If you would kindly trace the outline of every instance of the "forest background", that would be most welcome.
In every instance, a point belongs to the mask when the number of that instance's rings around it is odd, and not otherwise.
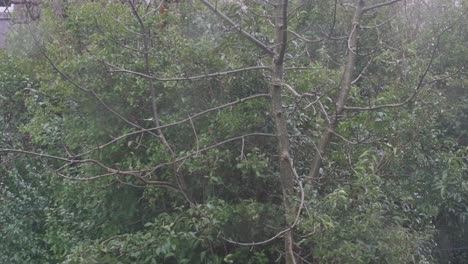
[[[467,257],[468,169],[468,98],[465,66],[468,58],[467,1],[433,0],[345,0],[339,1],[299,0],[189,1],[139,2],[131,0],[99,2],[46,0],[40,3],[26,2],[9,37],[8,47],[0,55],[0,263],[375,263],[464,263]]]

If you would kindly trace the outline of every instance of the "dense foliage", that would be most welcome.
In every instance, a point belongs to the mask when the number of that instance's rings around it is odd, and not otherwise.
[[[288,193],[284,180],[277,119],[271,105],[277,83],[269,54],[248,37],[276,50],[273,6],[277,1],[220,1],[213,10],[207,1],[125,2],[42,2],[40,20],[15,27],[9,38],[9,48],[0,53],[0,263],[288,263],[283,238],[292,231],[296,263],[446,263],[463,263],[462,242],[467,241],[468,187],[468,101],[464,67],[468,57],[465,1],[403,1],[373,9],[362,16],[357,49],[353,51],[352,36],[357,33],[351,5],[377,5],[384,1],[289,1],[288,44],[285,54],[281,104],[287,125],[291,166],[295,168],[294,194]],[[358,53],[344,114],[335,115],[350,53]],[[310,162],[319,155],[321,162],[319,177],[310,177]],[[334,134],[324,151],[318,151],[323,133]]]

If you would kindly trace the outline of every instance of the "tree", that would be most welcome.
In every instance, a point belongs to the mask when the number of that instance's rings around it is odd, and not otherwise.
[[[57,20],[52,14],[55,10],[45,8],[37,29],[31,30],[36,50],[41,57],[31,71],[38,85],[22,103],[25,121],[16,135],[30,136],[30,144],[24,146],[8,145],[0,150],[8,158],[20,154],[40,158],[40,174],[46,176],[46,186],[39,187],[52,202],[41,219],[46,223],[39,236],[45,239],[50,261],[69,263],[92,262],[163,263],[268,263],[281,257],[285,263],[357,263],[378,262],[399,263],[431,260],[431,218],[438,214],[438,208],[428,208],[431,203],[443,198],[429,196],[430,182],[422,169],[415,170],[422,160],[411,160],[403,154],[419,135],[418,127],[435,127],[437,116],[423,105],[444,102],[432,95],[427,87],[460,74],[463,69],[458,63],[453,72],[433,72],[434,66],[443,55],[440,48],[456,21],[447,25],[419,25],[414,30],[409,15],[414,3],[365,1],[331,2],[283,0],[215,3],[201,0],[193,3],[166,3],[162,15],[155,4],[130,1],[122,3],[74,3],[63,5],[63,17]],[[406,178],[407,173],[421,181],[415,191]],[[420,192],[432,198],[429,203],[414,203]],[[429,34],[435,39],[423,39],[420,35]],[[451,153],[457,161],[462,153]],[[415,125],[421,115],[427,118]],[[460,165],[457,174],[467,169]],[[13,87],[21,92],[21,84]],[[244,247],[256,248],[249,252]]]

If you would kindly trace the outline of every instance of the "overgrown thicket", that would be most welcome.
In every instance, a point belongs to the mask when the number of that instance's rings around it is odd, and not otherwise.
[[[195,0],[152,2],[42,2],[40,21],[15,26],[0,60],[0,263],[413,263],[463,263],[464,251],[454,250],[465,238],[468,197],[468,98],[466,94],[465,66],[467,57],[466,3],[462,1],[320,1],[316,0],[220,1]]]

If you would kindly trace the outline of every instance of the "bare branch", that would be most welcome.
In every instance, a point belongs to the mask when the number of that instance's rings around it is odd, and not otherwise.
[[[197,132],[194,124],[193,121],[192,117],[189,116],[191,126],[194,134],[196,145],[196,152],[195,156],[198,156],[199,148],[199,141]]]
[[[47,154],[33,152],[24,150],[12,149],[6,148],[2,148],[1,150],[0,148],[0,153],[16,153],[30,155],[34,156],[47,158],[64,161],[67,162],[71,162],[74,161],[68,158],[61,157]]]
[[[368,11],[376,9],[382,7],[393,4],[402,0],[393,0],[391,1],[386,2],[379,4],[374,5],[364,8],[363,11],[364,13]]]
[[[317,151],[312,160],[311,166],[308,177],[311,181],[317,178],[323,161],[322,155],[326,150],[331,141],[332,135],[331,131],[335,131],[340,121],[340,116],[342,116],[345,109],[346,102],[348,98],[352,86],[353,76],[357,59],[357,53],[356,53],[358,42],[358,38],[360,34],[360,24],[363,13],[364,4],[363,0],[356,1],[356,5],[351,23],[352,27],[349,36],[347,45],[349,50],[346,65],[344,69],[340,85],[340,90],[335,101],[335,110],[334,117],[329,120],[329,123],[322,133],[318,146],[316,146]]]
[[[369,144],[378,141],[379,141],[382,139],[378,139],[370,141],[365,141],[368,139],[364,139],[357,141],[353,141],[349,140],[343,136],[337,133],[336,131],[330,130],[330,134],[331,133],[341,139],[347,143],[351,145],[365,144]]]
[[[242,29],[239,25],[226,15],[219,10],[218,9],[218,8],[208,1],[206,0],[200,0],[203,4],[213,11],[216,14],[229,24],[235,28],[242,35],[252,42],[257,46],[268,54],[268,55],[272,56],[274,55],[274,51],[265,44],[259,40],[249,33]]]
[[[336,23],[337,7],[338,0],[335,0],[334,3],[334,7],[333,16],[332,25],[330,29],[330,31],[328,35],[333,35],[335,28]]]
[[[316,101],[318,102],[321,109],[324,114],[325,117],[329,125],[330,123],[331,125],[331,120],[329,115],[328,114],[328,113],[323,105],[320,100]]]
[[[302,97],[293,87],[286,83],[282,83],[282,85],[288,89],[294,96],[299,98]]]
[[[361,72],[351,83],[351,85],[355,84],[356,82],[360,80],[372,62],[374,58],[372,57],[367,63],[366,65]]]
[[[324,67],[313,67],[305,66],[303,67],[286,67],[285,66],[284,71],[290,71],[295,70],[293,71],[300,70],[308,70],[317,69],[321,69]]]
[[[149,52],[151,44],[150,38],[151,28],[146,28],[132,0],[128,0],[129,3],[132,9],[132,13],[137,19],[140,25],[140,30],[143,36],[143,47],[144,51],[143,55],[144,63],[144,75],[150,76],[151,74],[150,69]],[[154,81],[156,80],[152,79],[146,79],[149,83],[150,95],[152,112],[154,125],[159,128],[160,122],[159,107],[157,101],[157,95],[158,95]],[[187,201],[192,204],[191,200],[188,196],[186,192],[188,187],[184,178],[178,174],[177,164],[174,161],[172,164],[173,175],[176,181],[178,187],[181,192]],[[161,128],[156,130],[160,142],[167,150],[170,154],[173,162],[176,158],[176,153],[173,148],[167,140],[167,139]]]
[[[190,117],[177,121],[168,124],[146,129],[144,128],[136,131],[130,132],[115,138],[108,142],[104,144],[92,149],[85,152],[77,155],[77,156],[81,156],[86,155],[97,150],[100,150],[108,146],[121,139],[144,132],[154,131],[158,130],[184,123],[190,121],[190,120],[211,112],[216,111],[228,107],[250,100],[258,98],[267,97],[271,96],[268,94],[259,94],[253,95],[248,97],[242,98],[232,102],[216,107],[205,110],[190,116]]]
[[[434,80],[426,81],[423,83],[424,85],[437,82],[443,80],[450,78],[458,74],[464,70],[465,69],[465,65],[463,66],[454,72],[449,74],[448,75],[433,79]]]
[[[67,176],[59,172],[56,172],[56,174],[63,178],[68,180],[84,182],[88,182],[92,181],[111,176],[115,176],[117,174],[113,173],[107,173],[99,175],[92,177],[80,178]],[[144,183],[148,185],[154,185],[164,187],[166,187],[174,190],[180,192],[180,189],[176,186],[166,181],[150,180],[148,180],[142,177],[135,175],[131,175],[135,178],[136,178]],[[117,178],[117,181],[123,184],[128,185],[134,187],[147,187],[143,185],[139,186],[124,182]]]
[[[245,158],[244,151],[245,143],[245,139],[246,138],[242,137],[241,148],[240,160],[244,160]]]
[[[275,135],[274,134],[262,133],[252,133],[248,134],[245,134],[241,136],[234,137],[224,140],[203,148],[198,151],[198,153],[200,153],[205,152],[209,150],[226,144],[234,141],[241,140],[246,137],[257,136],[275,137]],[[186,155],[173,160],[169,162],[161,163],[153,167],[151,171],[147,172],[144,176],[145,177],[149,175],[158,169],[162,168],[163,167],[175,164],[179,162],[183,162],[189,158],[190,158],[199,154],[195,153],[190,153]]]
[[[119,170],[111,168],[96,160],[90,159],[78,160],[73,158],[77,157],[67,158],[46,154],[23,150],[13,149],[0,149],[0,153],[4,152],[7,153],[15,153],[22,154],[44,158],[53,159],[63,161],[68,163],[68,164],[55,171],[56,174],[63,178],[70,180],[87,182],[88,181],[92,181],[103,178],[117,175],[121,175],[130,176],[139,180],[146,184],[155,185],[166,187],[179,191],[182,191],[174,185],[165,181],[149,180],[139,175],[142,173],[148,171],[148,169],[144,170],[135,171],[131,171]],[[74,164],[83,164],[85,163],[93,163],[106,170],[106,173],[97,176],[91,177],[80,178],[67,176],[59,172],[61,170],[67,166],[70,166]]]
[[[312,40],[306,38],[300,35],[292,30],[288,30],[289,33],[291,33],[298,38],[306,42],[311,43],[317,43],[323,41],[322,39]]]
[[[260,70],[266,70],[271,71],[271,68],[264,66],[257,66],[247,67],[219,72],[205,74],[187,77],[160,78],[155,76],[139,72],[126,69],[120,67],[104,61],[100,59],[97,59],[108,66],[115,68],[110,72],[118,72],[131,74],[139,76],[148,79],[153,79],[157,81],[163,82],[192,81],[202,80],[208,78],[218,77],[220,76],[238,73],[247,71]]]
[[[349,107],[345,106],[344,109],[347,110],[359,111],[362,110],[377,110],[387,108],[395,108],[400,107],[414,100],[419,93],[421,89],[425,84],[424,80],[427,74],[432,66],[436,53],[440,43],[440,40],[441,36],[451,27],[449,27],[445,29],[438,35],[436,43],[434,44],[434,48],[432,49],[431,56],[429,62],[420,78],[416,87],[411,95],[405,100],[399,103],[387,104],[375,106],[367,107]]]
[[[101,162],[97,160],[91,159],[76,159],[76,157],[67,158],[41,153],[34,152],[30,151],[15,149],[0,149],[0,153],[4,152],[5,153],[19,153],[38,157],[42,158],[46,158],[58,160],[63,161],[69,163],[69,165],[78,164],[90,163],[95,164],[104,169],[109,173],[115,174],[128,175],[134,176],[135,175],[149,170],[128,171],[115,169],[114,169],[105,165]]]
[[[283,235],[291,230],[291,228],[287,228],[279,232],[270,238],[262,241],[257,242],[253,242],[249,243],[239,242],[223,237],[221,238],[227,242],[237,245],[242,246],[257,246],[266,244],[272,242]]]
[[[357,29],[359,28],[360,30],[360,26],[359,23],[353,23],[351,32],[350,33],[347,42],[349,52],[351,52],[357,55],[357,52],[355,51],[356,47],[356,45],[352,46],[353,39],[354,39],[353,35],[356,30]]]
[[[397,17],[398,16],[397,14],[393,16],[389,19],[379,24],[378,24],[371,26],[363,26],[360,28],[365,29],[372,29],[380,27],[391,21]]]
[[[356,9],[357,8],[353,5],[341,2],[339,2],[339,6],[340,5],[346,8]]]
[[[72,177],[67,176],[57,171],[56,170],[56,174],[63,178],[68,180],[79,181],[87,182],[92,181],[103,178],[116,175],[114,174],[116,173],[107,173],[91,177],[82,178]]]
[[[142,32],[139,33],[143,35],[141,36],[145,37],[146,33],[145,35],[146,28],[142,19],[138,13],[134,4],[132,0],[128,0],[128,2],[131,8],[133,14],[137,20],[139,24],[141,29],[142,29]]]

